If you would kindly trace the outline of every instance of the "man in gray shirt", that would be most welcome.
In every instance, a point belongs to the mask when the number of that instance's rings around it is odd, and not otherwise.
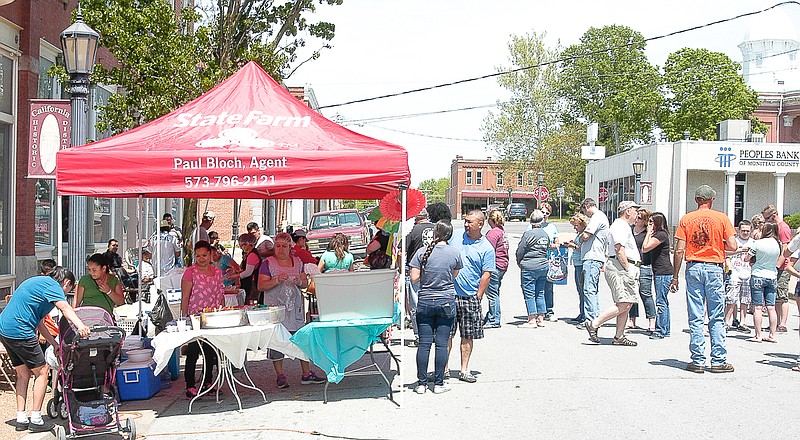
[[[588,249],[583,256],[584,285],[585,307],[583,314],[589,322],[599,316],[599,310],[598,289],[601,269],[606,259],[605,251],[606,247],[606,235],[609,228],[609,222],[607,217],[598,207],[596,202],[591,198],[585,198],[581,205],[581,211],[590,218],[589,224],[579,238],[582,249]],[[576,323],[579,328],[584,328],[584,323]]]

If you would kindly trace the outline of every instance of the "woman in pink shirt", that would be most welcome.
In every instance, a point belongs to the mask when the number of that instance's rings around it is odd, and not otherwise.
[[[182,278],[181,286],[182,290],[181,315],[187,316],[199,313],[205,308],[211,308],[220,307],[223,303],[224,299],[223,276],[221,270],[211,265],[212,255],[212,249],[210,243],[206,241],[198,241],[194,247],[195,263],[186,269]],[[217,357],[213,347],[204,342],[193,341],[187,345],[184,375],[186,383],[186,398],[194,398],[199,393],[195,385],[195,370],[197,361],[202,348],[204,359],[204,388],[211,386],[213,376],[212,371],[217,362]]]
[[[507,270],[508,264],[508,255],[509,243],[504,228],[504,218],[502,213],[498,210],[492,210],[488,216],[488,223],[491,229],[486,234],[486,238],[492,245],[495,249],[495,259],[496,269],[492,272],[489,285],[486,292],[489,303],[488,311],[484,319],[484,328],[498,328],[501,326],[500,290],[502,280]]]

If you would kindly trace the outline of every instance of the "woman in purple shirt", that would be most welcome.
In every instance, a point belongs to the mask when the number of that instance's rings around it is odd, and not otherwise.
[[[501,325],[500,316],[501,318],[500,297],[499,299],[501,282],[507,270],[508,264],[508,255],[509,243],[504,228],[504,218],[502,213],[498,210],[492,210],[488,216],[488,223],[491,229],[486,234],[486,239],[491,243],[495,250],[495,257],[496,269],[492,272],[489,285],[486,291],[486,295],[489,302],[489,309],[484,319],[484,328],[499,328]]]

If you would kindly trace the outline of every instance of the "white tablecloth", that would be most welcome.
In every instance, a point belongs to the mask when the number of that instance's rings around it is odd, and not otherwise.
[[[155,374],[160,373],[168,364],[174,349],[195,339],[201,339],[211,344],[223,353],[234,367],[241,368],[246,360],[246,351],[272,349],[284,353],[287,357],[308,360],[303,351],[290,341],[291,333],[281,324],[269,324],[271,325],[232,327],[233,328],[190,330],[179,332],[162,332],[152,340],[152,345],[155,349],[153,357],[157,364]]]

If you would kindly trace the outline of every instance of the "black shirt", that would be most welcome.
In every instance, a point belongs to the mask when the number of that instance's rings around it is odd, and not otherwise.
[[[659,231],[652,234],[652,237],[660,241],[660,244],[649,252],[652,262],[652,267],[654,275],[673,275],[673,268],[672,261],[670,257],[670,238],[668,233],[664,231]]]

